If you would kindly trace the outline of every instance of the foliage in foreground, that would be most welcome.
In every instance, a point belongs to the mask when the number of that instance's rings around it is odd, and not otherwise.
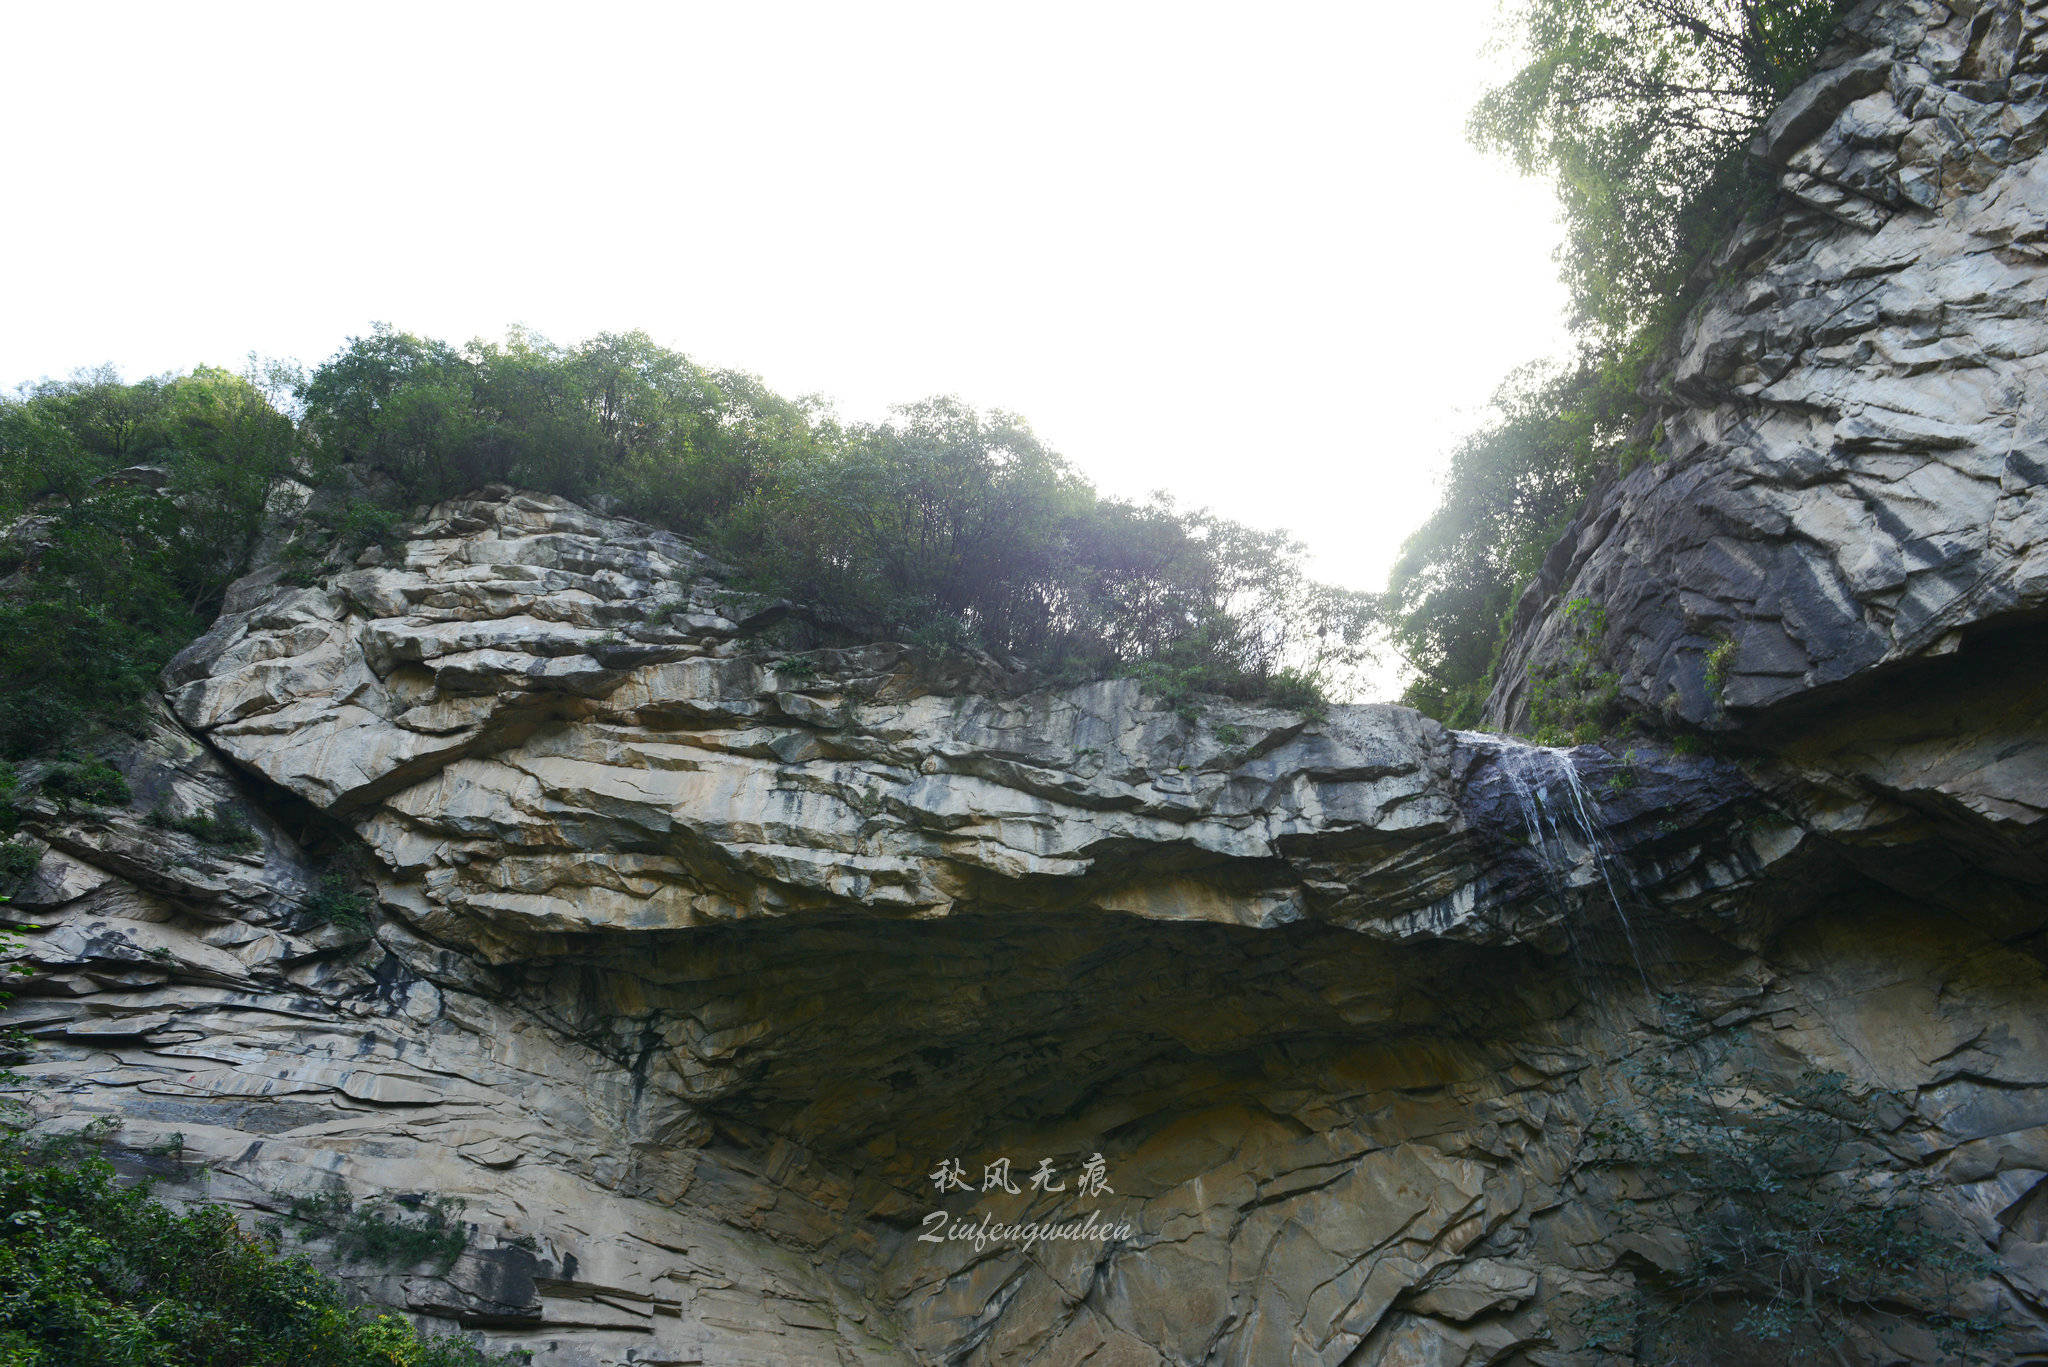
[[[1507,38],[1521,64],[1474,107],[1469,131],[1476,144],[1554,181],[1565,235],[1558,262],[1571,302],[1576,355],[1560,365],[1527,368],[1510,377],[1495,397],[1496,419],[1455,450],[1438,509],[1408,541],[1390,579],[1386,608],[1390,636],[1415,673],[1406,701],[1455,725],[1474,724],[1489,689],[1510,611],[1546,555],[1599,480],[1644,460],[1655,441],[1653,398],[1641,392],[1648,372],[1712,276],[1703,265],[1747,213],[1771,200],[1771,173],[1750,161],[1745,145],[1773,107],[1807,74],[1836,27],[1842,7],[1833,0],[1527,0],[1512,11]]]
[[[300,1259],[281,1256],[240,1230],[224,1206],[200,1206],[180,1214],[152,1197],[145,1186],[120,1185],[110,1164],[77,1138],[33,1140],[11,1133],[0,1137],[0,1363],[10,1367],[472,1367],[514,1361],[455,1338],[419,1335],[406,1320],[351,1306],[340,1286]]]
[[[8,1127],[0,1114],[0,1367],[485,1367],[526,1361],[527,1354],[493,1355],[458,1337],[420,1335],[406,1319],[353,1305],[342,1286],[300,1258],[284,1257],[241,1230],[226,1207],[202,1205],[179,1213],[153,1197],[147,1184],[124,1184],[91,1143],[98,1133],[32,1138]],[[393,1263],[446,1262],[459,1253],[463,1237],[440,1202],[422,1220],[364,1218],[342,1202],[311,1203],[311,1214],[357,1215],[344,1223],[345,1254]],[[26,973],[26,967],[10,962],[21,940],[0,928],[0,973]],[[28,1039],[19,1031],[0,1032],[0,1065],[17,1060]],[[0,1087],[12,1092],[24,1084],[21,1077],[0,1067]],[[0,1095],[0,1108],[19,1112],[14,1096]],[[0,1011],[12,995],[0,989]]]
[[[1983,1249],[1937,1227],[1926,1199],[1930,1178],[1882,1166],[1868,1139],[1885,1131],[1886,1094],[1857,1092],[1837,1073],[1806,1072],[1775,1091],[1762,1091],[1727,1072],[1714,1076],[1696,1053],[1658,1055],[1632,1072],[1628,1096],[1601,1110],[1588,1132],[1588,1165],[1635,1183],[1633,1197],[1614,1211],[1622,1246],[1664,1252],[1634,1259],[1636,1290],[1589,1305],[1579,1321],[1588,1346],[1649,1367],[1698,1367],[1724,1361],[1797,1364],[1846,1362],[1846,1349],[1873,1331],[1932,1329],[1944,1361],[1994,1361],[1998,1326],[1959,1309],[1967,1287],[1993,1271]]]

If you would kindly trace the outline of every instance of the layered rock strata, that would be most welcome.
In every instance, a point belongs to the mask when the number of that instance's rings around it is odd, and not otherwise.
[[[984,660],[881,645],[799,650],[793,606],[752,600],[681,538],[503,488],[435,508],[396,545],[307,587],[256,574],[171,670],[149,734],[108,748],[135,793],[123,808],[28,800],[41,864],[5,907],[38,970],[9,1017],[30,1030],[38,1125],[110,1120],[116,1159],[183,1199],[227,1200],[430,1324],[533,1350],[540,1364],[1318,1364],[1324,1367],[1584,1363],[1585,1312],[1681,1256],[1630,1212],[1655,1205],[1642,1180],[1599,1160],[1596,1126],[1669,1059],[1687,1059],[1715,1097],[1783,1096],[1826,1074],[1858,1099],[1841,1171],[1905,1193],[1970,1275],[1909,1288],[1842,1331],[1846,1361],[1942,1362],[1941,1312],[1997,1323],[2012,1361],[2048,1360],[2048,797],[2042,672],[2043,6],[1900,2],[1853,14],[1842,49],[1773,121],[1762,142],[1795,205],[1733,243],[1673,369],[1660,455],[1596,498],[1521,607],[1492,721],[1525,722],[1536,685],[1594,664],[1653,729],[1722,731],[1731,757],[1686,756],[1647,741],[1562,752],[1444,728],[1399,707],[1339,707],[1318,718],[1212,700],[1191,720],[1124,682],[1041,690]],[[346,1197],[365,1218],[422,1222],[437,1200],[459,1205],[460,1255],[401,1267],[340,1259],[331,1217]],[[1093,1221],[1080,1238],[988,1239],[991,1224]]]
[[[1757,1079],[1828,1069],[1900,1097],[1889,1127],[1862,1137],[1880,1168],[1936,1182],[1930,1217],[2002,1267],[1969,1301],[2040,1339],[2048,1136],[2039,895],[2026,872],[1968,856],[1912,807],[1826,775],[1665,752],[1545,751],[1373,705],[1316,718],[1215,701],[1192,722],[1122,681],[1051,691],[892,645],[796,651],[772,644],[786,606],[749,601],[683,540],[549,499],[500,490],[434,509],[396,552],[307,588],[256,575],[166,675],[169,712],[121,761],[136,795],[128,810],[37,808],[31,823],[50,851],[14,904],[40,972],[21,1004],[45,1124],[114,1116],[123,1161],[312,1236],[288,1218],[294,1200],[338,1193],[399,1220],[434,1197],[460,1201],[466,1248],[450,1268],[342,1265],[378,1298],[555,1363],[1456,1363],[1581,1361],[1574,1309],[1628,1286],[1622,1191],[1584,1155],[1587,1125],[1634,1064],[1674,1047],[1673,999]],[[918,1237],[937,1227],[1088,1219],[1113,1232],[1032,1244]],[[151,822],[151,811],[243,813],[261,848],[233,852]],[[1932,1361],[1934,1340],[1895,1328],[1885,1351]],[[338,888],[374,893],[360,920],[332,915]],[[972,1189],[936,1192],[929,1175],[953,1158]],[[981,1182],[1007,1156],[1016,1193]],[[1026,1185],[1046,1159],[1062,1191]]]

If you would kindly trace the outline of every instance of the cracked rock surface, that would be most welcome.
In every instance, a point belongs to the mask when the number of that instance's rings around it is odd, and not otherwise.
[[[1513,892],[1541,874],[1540,861],[1500,833],[1514,743],[1451,732],[1403,707],[1343,706],[1313,725],[1300,715],[1222,703],[1191,724],[1125,681],[1005,694],[963,691],[907,647],[884,645],[781,654],[745,640],[743,604],[679,538],[591,515],[561,500],[507,492],[436,508],[395,565],[347,573],[316,589],[245,582],[212,632],[181,655],[166,674],[176,715],[221,754],[352,827],[377,858],[381,896],[422,932],[499,960],[556,952],[575,936],[796,923],[1083,911],[1264,929],[1307,921],[1389,939],[1542,940],[1544,919]],[[1656,848],[1655,881],[1703,878],[1685,836],[1740,805],[1749,784],[1727,765],[1645,760],[1611,820],[1615,840]],[[1595,757],[1588,778],[1613,777],[1614,762]]]
[[[1216,701],[1189,721],[1122,681],[1043,691],[978,659],[927,660],[898,645],[787,651],[762,638],[785,607],[749,601],[684,541],[553,499],[498,489],[432,509],[401,548],[309,588],[254,575],[166,676],[167,705],[148,734],[115,755],[136,794],[127,809],[33,807],[43,862],[9,907],[39,969],[13,1014],[33,1035],[41,1124],[118,1118],[116,1157],[188,1199],[230,1200],[322,1255],[333,1233],[289,1219],[293,1200],[340,1192],[395,1219],[437,1197],[457,1201],[466,1245],[450,1267],[340,1264],[371,1296],[564,1367],[635,1363],[1578,1363],[1574,1307],[1627,1285],[1611,1178],[1583,1163],[1586,1125],[1634,1060],[1670,1049],[1670,995],[1780,1080],[1820,1067],[1901,1097],[1894,1125],[1865,1137],[1884,1166],[1936,1178],[1938,1218],[2002,1269],[1970,1302],[2037,1336],[2048,1294],[2048,1040],[2041,1039],[2043,882],[2028,844],[1913,801],[1944,763],[1940,746],[1875,745],[1893,789],[1841,770],[1826,734],[1767,766],[1636,749],[1547,751],[1381,706],[1337,707],[1322,719]],[[227,850],[150,822],[153,808],[243,814],[260,847]],[[1031,1244],[972,1237],[975,1225],[1086,1222],[1113,1233]],[[1933,1341],[1892,1336],[1882,1351],[1934,1362]],[[936,1192],[930,1174],[958,1159],[969,1188]]]
[[[1591,647],[1640,709],[1735,734],[1743,760],[1681,755],[1654,743],[1560,751],[1443,727],[1398,706],[1335,707],[1322,719],[1216,700],[1186,719],[1124,680],[1047,690],[980,657],[776,644],[802,610],[749,598],[686,540],[550,498],[496,488],[431,509],[397,544],[306,587],[258,572],[167,673],[147,731],[108,750],[135,794],[124,808],[24,799],[41,863],[1,909],[37,970],[7,1017],[30,1032],[38,1125],[114,1120],[113,1157],[178,1199],[226,1201],[428,1325],[530,1350],[544,1367],[827,1364],[1378,1367],[1589,1366],[1577,1315],[1671,1255],[1625,1227],[1643,1193],[1588,1157],[1589,1127],[1638,1069],[1685,1045],[1743,1088],[1782,1091],[1818,1069],[1881,1101],[1852,1139],[1865,1170],[1927,1191],[1927,1219],[1988,1270],[1953,1298],[1928,1286],[1838,1345],[1848,1361],[1947,1361],[1926,1317],[1944,1307],[2005,1324],[2015,1361],[2048,1360],[2048,688],[2043,659],[2043,6],[1901,3],[1859,10],[1840,58],[1788,102],[1763,139],[1800,207],[1737,243],[1675,369],[1664,453],[1597,499],[1523,605],[1494,721],[1522,721],[1531,676]],[[333,1228],[292,1214],[344,1194],[369,1216],[405,1221],[452,1201],[463,1247],[447,1266],[340,1260]],[[238,815],[254,837],[211,844],[151,813]],[[1028,1244],[987,1231],[1028,1222],[1088,1231]],[[1605,639],[1578,638],[1577,596],[1606,606]]]

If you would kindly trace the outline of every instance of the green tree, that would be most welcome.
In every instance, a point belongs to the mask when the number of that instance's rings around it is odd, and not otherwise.
[[[1761,1051],[1738,1043],[1717,1060],[1703,1056],[1708,1040],[1656,1055],[1626,1070],[1626,1090],[1593,1117],[1583,1158],[1587,1169],[1610,1180],[1597,1184],[1635,1289],[1589,1304],[1578,1318],[1587,1345],[1649,1367],[1703,1367],[1715,1363],[1847,1363],[1857,1342],[1907,1325],[1932,1329],[1946,1361],[2000,1361],[1998,1325],[1969,1304],[1970,1288],[1992,1272],[1992,1260],[1972,1234],[1943,1225],[1930,1175],[1888,1164],[1876,1140],[1893,1128],[1901,1099],[1855,1087],[1839,1074],[1810,1071],[1774,1083],[1760,1064]]]
[[[339,477],[338,465],[356,465],[402,487],[409,502],[430,502],[486,481],[495,472],[484,469],[475,408],[473,366],[447,344],[380,327],[368,337],[351,338],[341,351],[313,373],[300,397],[305,413],[303,424],[315,454],[317,477],[325,483]]]
[[[1455,726],[1476,725],[1487,694],[1504,631],[1517,598],[1588,493],[1608,453],[1624,438],[1633,396],[1616,391],[1611,372],[1584,363],[1570,368],[1531,366],[1514,373],[1493,398],[1497,419],[1454,449],[1440,507],[1407,541],[1390,575],[1386,604],[1391,639],[1414,673],[1403,700]]]
[[[0,579],[0,755],[18,758],[67,743],[90,725],[128,720],[173,652],[202,630],[271,527],[289,538],[281,554],[302,582],[394,537],[419,507],[496,482],[556,493],[689,534],[735,566],[747,586],[811,604],[848,636],[987,648],[1066,680],[1135,670],[1178,707],[1205,690],[1315,707],[1324,689],[1343,686],[1370,654],[1377,600],[1313,581],[1293,540],[1158,499],[1141,504],[1103,497],[1017,418],[940,398],[904,407],[889,421],[843,426],[814,401],[788,400],[746,373],[706,369],[636,333],[606,334],[567,348],[525,331],[460,347],[379,326],[294,383],[285,412],[275,403],[284,373],[252,363],[245,377],[210,368],[127,384],[105,370],[32,387],[0,403],[0,515],[10,518]],[[271,501],[311,485],[310,502],[285,520]]]
[[[1209,515],[1103,498],[1018,418],[939,398],[904,407],[889,421],[843,427],[813,403],[785,399],[744,373],[705,370],[639,334],[605,335],[566,349],[524,332],[460,349],[385,329],[352,340],[305,385],[306,425],[330,482],[348,487],[327,527],[336,534],[366,499],[390,513],[496,480],[558,493],[694,535],[738,568],[749,586],[827,610],[849,634],[985,647],[1066,677],[1093,676],[1150,663],[1177,698],[1201,689],[1274,696],[1276,682],[1298,690],[1340,682],[1367,654],[1375,601],[1310,581],[1297,543]]]
[[[190,374],[123,385],[105,371],[38,385],[0,403],[0,511],[18,518],[0,549],[7,577],[0,581],[0,754],[16,758],[66,742],[86,723],[130,715],[167,659],[211,619],[229,582],[246,569],[264,523],[266,502],[299,453],[297,432],[251,383],[226,371],[202,368]]]
[[[1626,353],[1641,330],[1662,321],[1684,293],[1685,278],[1767,183],[1743,154],[1743,146],[1787,93],[1806,75],[1835,29],[1844,7],[1832,0],[1531,0],[1514,11],[1506,37],[1524,59],[1511,77],[1484,95],[1473,111],[1469,132],[1478,146],[1509,156],[1524,173],[1548,175],[1556,186],[1566,239],[1559,260],[1582,338],[1601,353]]]

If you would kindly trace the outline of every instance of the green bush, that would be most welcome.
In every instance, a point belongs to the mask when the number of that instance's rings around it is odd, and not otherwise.
[[[1531,670],[1529,713],[1536,742],[1545,745],[1573,745],[1590,743],[1623,723],[1619,673],[1604,666],[1606,619],[1604,608],[1583,597],[1567,601],[1562,612],[1569,637],[1558,664]]]
[[[150,813],[149,821],[154,826],[187,834],[202,842],[233,851],[246,852],[260,849],[262,842],[253,828],[240,813],[227,804],[217,804],[212,811],[176,814],[160,802]]]
[[[42,850],[28,841],[19,839],[0,840],[0,885],[11,887],[31,875],[41,862]]]
[[[19,1028],[0,1028],[0,1092],[23,1085],[23,1078],[9,1070],[11,1065],[22,1061],[31,1038]],[[14,995],[3,988],[11,977],[28,975],[32,970],[28,965],[12,960],[23,944],[20,938],[5,927],[0,927],[0,1013],[4,1011]],[[4,1127],[18,1106],[14,1098],[0,1094],[0,1127]]]
[[[799,656],[790,656],[781,658],[773,662],[772,667],[778,676],[801,682],[815,681],[820,675],[820,664],[815,660]]]
[[[330,873],[323,876],[314,892],[301,902],[301,909],[316,924],[335,925],[354,930],[366,930],[369,925],[369,912],[373,898],[357,889],[356,880],[344,873]]]
[[[468,1245],[468,1234],[459,1220],[460,1204],[446,1197],[422,1202],[416,1210],[393,1213],[360,1207],[345,1189],[291,1198],[287,1217],[303,1240],[332,1236],[335,1254],[344,1261],[365,1261],[400,1270],[431,1262],[439,1273],[446,1273]]]
[[[341,1286],[298,1258],[284,1257],[240,1230],[226,1208],[206,1205],[178,1213],[152,1197],[147,1185],[122,1186],[109,1163],[78,1138],[39,1140],[0,1134],[0,1361],[11,1367],[477,1367],[512,1360],[453,1337],[421,1337],[405,1319],[352,1306]]]
[[[20,792],[21,780],[19,772],[14,764],[4,759],[0,759],[0,836],[11,836],[19,829],[23,814],[17,801]]]
[[[124,775],[97,757],[66,758],[50,765],[39,781],[38,788],[67,807],[75,803],[97,806],[123,806],[131,800],[133,794]]]
[[[1728,676],[1738,647],[1732,638],[1722,638],[1706,653],[1703,674],[1703,683],[1709,696],[1718,708],[1723,700]]]
[[[1317,680],[1305,673],[1291,669],[1282,669],[1264,682],[1259,694],[1260,700],[1271,706],[1299,713],[1310,720],[1321,720],[1327,715],[1328,703]]]
[[[1301,713],[1310,720],[1322,719],[1330,706],[1319,673],[1286,665],[1267,657],[1258,668],[1246,668],[1241,655],[1215,639],[1217,627],[1200,630],[1122,668],[1121,672],[1137,680],[1167,708],[1191,723],[1199,719],[1201,695],[1213,694]]]

